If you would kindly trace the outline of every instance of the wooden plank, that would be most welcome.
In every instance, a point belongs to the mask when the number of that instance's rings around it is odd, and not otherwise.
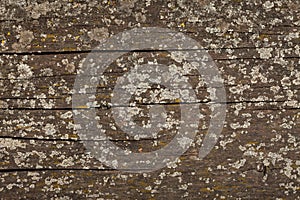
[[[74,0],[53,1],[19,0],[18,1],[0,0],[0,199],[189,199],[300,199],[300,142],[300,111],[300,9],[298,1],[226,1],[191,0],[187,1],[157,1],[121,0],[90,1]],[[80,137],[80,131],[85,130],[75,124],[72,106],[72,96],[78,92],[74,90],[74,82],[91,50],[101,43],[103,39],[136,27],[157,27],[166,28],[183,33],[199,42],[202,48],[208,51],[222,76],[226,93],[226,119],[220,138],[210,153],[202,161],[198,157],[198,152],[205,137],[208,133],[211,100],[206,85],[197,71],[193,70],[185,75],[196,93],[197,101],[191,102],[181,102],[176,99],[164,100],[149,98],[159,90],[157,84],[145,89],[143,93],[131,99],[141,111],[132,118],[138,124],[149,123],[149,107],[165,106],[170,126],[160,131],[156,138],[135,139],[116,126],[111,112],[115,106],[111,101],[112,94],[122,92],[115,88],[118,78],[123,76],[137,65],[153,62],[184,68],[185,63],[179,60],[178,52],[188,53],[192,49],[162,51],[152,50],[133,51],[125,54],[107,68],[104,74],[108,82],[98,82],[96,94],[98,122],[114,144],[137,153],[151,152],[165,147],[174,137],[181,117],[180,106],[198,106],[203,118],[199,121],[198,132],[190,148],[174,162],[158,170],[144,173],[124,172],[111,168],[88,151],[84,143],[105,142],[95,137],[87,141]],[[183,90],[186,86],[179,85],[179,90]],[[125,108],[131,108],[126,103]],[[76,109],[89,109],[84,107]],[[93,91],[87,90],[92,95]]]
[[[123,30],[128,28],[144,26],[169,27],[185,32],[187,35],[192,36],[200,42],[203,47],[209,48],[266,47],[288,47],[292,48],[294,44],[299,44],[299,40],[297,36],[299,21],[299,13],[297,9],[292,9],[294,4],[281,1],[269,9],[260,8],[260,2],[249,2],[229,3],[221,4],[218,2],[208,2],[203,6],[196,1],[192,1],[188,6],[187,2],[180,6],[173,2],[166,3],[160,2],[152,2],[149,6],[145,6],[145,3],[139,1],[132,3],[133,7],[130,7],[126,4],[116,2],[112,3],[102,2],[95,2],[88,5],[81,1],[66,2],[46,2],[39,4],[27,2],[23,2],[24,5],[16,3],[8,4],[3,4],[2,32],[2,48],[4,52],[27,51],[42,51],[55,52],[60,51],[89,50],[95,45],[99,44],[99,40],[104,37],[118,33]],[[18,30],[18,25],[22,23],[22,30]],[[288,13],[292,17],[286,17]],[[234,13],[231,9],[236,8]],[[286,31],[290,34],[285,35]],[[69,12],[63,12],[64,9]],[[240,16],[246,16],[241,19]]]

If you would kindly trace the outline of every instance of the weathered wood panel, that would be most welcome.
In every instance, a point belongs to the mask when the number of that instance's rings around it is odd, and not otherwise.
[[[299,191],[300,187],[300,117],[299,113],[300,105],[300,12],[299,1],[217,1],[196,0],[186,1],[131,0],[113,1],[84,1],[76,0],[50,1],[20,0],[15,1],[0,0],[0,156],[0,199],[161,199],[165,198],[172,199],[300,199]],[[202,161],[198,159],[198,150],[208,130],[209,118],[209,94],[205,85],[200,83],[199,74],[192,72],[186,75],[193,86],[199,102],[185,102],[199,105],[199,109],[205,116],[198,127],[199,131],[192,146],[176,162],[156,171],[141,174],[121,172],[106,166],[86,151],[73,120],[72,99],[74,81],[86,57],[103,39],[132,28],[149,26],[168,28],[179,31],[196,40],[210,53],[222,75],[226,92],[227,116],[222,134],[214,148]],[[109,67],[104,74],[109,77],[106,84],[99,83],[96,96],[99,106],[97,113],[101,118],[100,123],[115,144],[136,152],[146,152],[158,149],[166,145],[174,137],[169,130],[162,131],[155,139],[135,140],[118,128],[114,129],[110,101],[117,78],[122,76],[131,68],[137,64],[142,64],[156,60],[162,64],[182,66],[181,62],[174,61],[176,51],[154,51],[129,52]],[[147,112],[149,104],[164,105],[168,111],[174,111],[173,118],[180,119],[180,104],[176,100],[167,103],[149,100],[149,93],[158,89],[153,87],[137,98],[138,106]],[[147,116],[134,118],[138,124],[148,120]]]

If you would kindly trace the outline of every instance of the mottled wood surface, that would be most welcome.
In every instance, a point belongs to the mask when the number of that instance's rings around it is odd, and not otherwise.
[[[300,68],[300,1],[296,0],[263,1],[259,0],[249,1],[236,0],[228,1],[186,0],[170,1],[146,0],[99,1],[65,0],[60,1],[18,0],[0,0],[0,199],[265,199],[300,199]],[[167,28],[181,32],[196,40],[210,53],[222,75],[227,95],[227,116],[222,134],[213,150],[202,160],[197,159],[199,146],[207,131],[210,111],[206,100],[210,99],[205,87],[197,88],[196,95],[202,101],[196,102],[205,115],[193,145],[175,163],[157,171],[142,174],[122,172],[108,167],[86,152],[81,140],[74,125],[72,109],[72,96],[75,77],[88,53],[103,39],[132,28],[149,26]],[[181,64],[171,60],[172,52],[154,51],[141,51],[124,55],[119,63],[113,63],[106,72],[109,82],[105,85],[99,85],[96,98],[104,105],[97,111],[103,125],[116,144],[137,152],[151,151],[162,147],[174,137],[167,131],[162,133],[157,139],[135,141],[119,130],[112,129],[113,120],[109,117],[110,109],[108,105],[116,79],[125,74],[128,70],[118,68],[116,64],[133,66],[139,58],[145,58],[141,63],[155,60],[165,64]],[[181,108],[177,102],[165,105],[167,110],[174,110],[175,114]],[[192,84],[197,85],[198,75],[192,73],[187,75]],[[144,94],[140,108],[147,108],[147,94]],[[137,118],[140,123],[147,119]]]

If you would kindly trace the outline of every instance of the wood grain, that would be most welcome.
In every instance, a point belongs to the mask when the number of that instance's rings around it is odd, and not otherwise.
[[[184,0],[172,1],[151,0],[147,1],[131,0],[120,0],[91,1],[73,0],[54,1],[20,0],[16,1],[0,0],[0,199],[217,199],[300,199],[299,191],[300,187],[300,113],[300,9],[298,1],[264,1],[260,0],[248,1],[235,0],[231,1]],[[135,116],[135,123],[142,124],[148,120],[149,105],[158,106],[163,105],[170,115],[170,120],[180,119],[180,103],[197,105],[204,117],[199,123],[197,136],[189,149],[173,163],[156,171],[144,173],[130,173],[116,170],[105,165],[94,156],[87,152],[73,118],[72,101],[74,82],[82,67],[85,59],[102,40],[123,31],[140,27],[159,27],[181,32],[199,42],[203,48],[211,55],[224,80],[227,102],[226,120],[220,138],[210,153],[202,160],[198,160],[198,151],[205,136],[208,132],[211,112],[209,108],[210,100],[206,85],[201,83],[201,75],[193,70],[185,75],[194,89],[198,100],[194,102],[179,102],[175,99],[165,102],[151,100],[150,95],[159,89],[154,85],[143,94],[131,98],[144,113],[143,117]],[[177,50],[164,51],[150,50],[128,52],[108,67],[105,72],[107,82],[98,84],[95,96],[100,105],[96,108],[100,123],[113,143],[121,147],[140,153],[153,151],[162,148],[171,141],[174,136],[172,129],[165,130],[159,133],[157,138],[135,140],[118,128],[112,128],[114,121],[111,115],[111,97],[117,80],[138,64],[157,61],[162,64],[181,67],[185,64],[172,59]]]

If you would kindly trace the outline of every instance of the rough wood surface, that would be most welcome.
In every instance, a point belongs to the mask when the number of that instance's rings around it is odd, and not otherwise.
[[[0,199],[187,199],[300,199],[300,22],[300,2],[291,0],[265,1],[260,0],[248,1],[235,0],[231,1],[185,0],[170,1],[149,0],[145,1],[133,0],[84,1],[80,0],[45,1],[31,0],[0,0]],[[154,172],[142,173],[131,173],[119,171],[106,166],[86,151],[73,120],[72,103],[74,81],[86,57],[103,39],[135,27],[161,27],[181,32],[198,41],[210,54],[222,75],[226,92],[227,115],[222,134],[214,148],[202,161],[198,159],[198,150],[208,128],[210,110],[208,105],[209,95],[204,85],[196,87],[199,83],[199,74],[192,73],[185,75],[194,87],[199,101],[194,102],[205,116],[199,126],[199,132],[192,146],[174,163]],[[181,62],[174,61],[174,52],[152,50],[131,52],[124,55],[106,70],[105,75],[109,78],[106,84],[98,84],[96,98],[100,103],[97,113],[101,118],[100,122],[114,143],[124,148],[137,152],[153,151],[166,145],[173,137],[170,131],[163,131],[156,139],[147,139],[135,140],[118,129],[112,128],[113,120],[110,115],[111,111],[110,100],[117,78],[123,76],[133,65],[156,61],[162,64],[183,66]],[[149,100],[149,92],[140,96],[138,107],[147,111],[149,104],[164,105],[167,111],[173,111],[175,120],[179,118],[180,103],[176,102],[154,102]],[[147,122],[147,116],[134,119],[139,123]],[[129,66],[124,69],[117,66]],[[156,91],[156,87],[147,92]]]

